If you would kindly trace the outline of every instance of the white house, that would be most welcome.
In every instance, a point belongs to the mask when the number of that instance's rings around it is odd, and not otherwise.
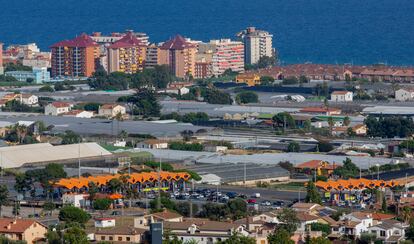
[[[373,221],[372,214],[370,213],[357,212],[353,212],[351,213],[343,216],[339,219],[344,223],[343,226],[343,234],[350,235],[357,237],[359,237],[362,233],[367,232],[368,232],[368,228],[372,226],[373,225]]]
[[[71,110],[71,111],[64,113],[63,116],[68,117],[85,118],[91,118],[95,115],[94,114],[92,111],[78,110]]]
[[[88,196],[88,194],[84,194],[68,193],[64,193],[62,197],[62,203],[72,205],[76,207],[84,207],[89,205],[89,201],[85,200]]]
[[[66,113],[70,111],[72,106],[70,103],[62,102],[53,102],[45,106],[45,115],[51,115],[55,116]]]
[[[21,94],[21,103],[24,104],[31,106],[37,105],[38,103],[38,97],[36,95],[30,94]]]
[[[407,101],[414,100],[414,88],[408,87],[406,88],[402,88],[395,91],[395,100],[400,101]]]
[[[386,243],[397,243],[404,238],[405,234],[405,228],[401,222],[394,220],[383,220],[383,221],[376,225],[369,227],[369,233],[375,234],[377,239],[384,241]]]
[[[166,93],[171,94],[184,95],[189,93],[190,91],[190,89],[186,87],[182,87],[178,88],[169,88],[163,89],[158,91],[158,93]]]
[[[353,100],[353,92],[349,91],[335,91],[331,93],[331,101],[336,102],[352,102]]]
[[[98,115],[112,118],[118,115],[119,114],[123,115],[126,114],[126,109],[124,106],[117,104],[105,104],[99,107]]]
[[[140,148],[155,149],[168,149],[168,141],[155,139],[148,139],[141,142],[137,143],[136,148]]]
[[[115,227],[116,223],[115,218],[96,218],[94,222],[95,227],[98,228],[102,228]]]

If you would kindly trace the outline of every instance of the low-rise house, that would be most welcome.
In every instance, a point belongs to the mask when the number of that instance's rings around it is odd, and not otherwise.
[[[228,149],[228,147],[226,146],[221,146],[217,145],[207,144],[208,145],[204,145],[204,150],[210,152],[221,152],[223,153],[227,151]]]
[[[349,91],[335,91],[331,93],[331,101],[336,102],[352,102],[353,100],[353,92]]]
[[[145,239],[145,235],[147,231],[146,229],[142,229],[129,226],[119,226],[115,227],[112,227],[99,229],[88,231],[88,235],[90,240],[94,240],[98,242],[124,243],[142,243]]]
[[[168,141],[164,140],[152,139],[148,139],[141,142],[137,143],[136,148],[140,148],[155,149],[168,149]]]
[[[328,116],[336,115],[340,115],[342,111],[340,110],[342,109],[333,108],[315,107],[305,107],[300,110],[301,113],[316,114],[320,114]]]
[[[63,116],[68,117],[85,118],[92,118],[94,116],[94,112],[90,111],[80,110],[71,110],[71,111],[64,113]]]
[[[100,116],[103,116],[111,118],[115,117],[119,114],[124,115],[126,114],[126,109],[124,106],[117,104],[105,104],[99,107],[98,115]]]
[[[179,88],[171,88],[161,89],[156,92],[160,93],[173,94],[180,95],[184,95],[189,93],[190,91],[190,89],[186,87],[183,87]]]
[[[147,215],[140,216],[134,218],[134,227],[148,229],[148,228],[151,223],[160,222],[182,222],[183,220],[183,216],[177,213],[165,209],[161,212],[154,213]]]
[[[171,234],[176,236],[179,240],[184,241],[194,240],[200,244],[209,244],[214,243],[228,239],[233,233],[238,233],[244,236],[248,236],[249,234],[245,229],[244,225],[235,223],[225,222],[213,221],[206,219],[197,219],[185,219],[181,222],[164,222],[164,231],[169,231]]]
[[[97,228],[103,228],[114,227],[116,226],[116,222],[115,218],[96,218],[94,221],[94,226]]]
[[[357,212],[352,212],[352,213],[345,215],[340,218],[343,234],[355,237],[359,237],[362,233],[368,232],[368,228],[372,226],[373,224],[373,220],[372,215],[371,213]]]
[[[252,73],[243,73],[245,74],[240,74],[236,76],[236,83],[240,84],[247,84],[247,86],[251,87],[253,86],[260,85],[261,81],[260,80],[260,76],[256,74]]]
[[[306,213],[307,212],[297,212],[296,215],[299,221],[299,225],[298,230],[301,231],[305,231],[308,229],[307,227],[314,223],[318,223],[320,218],[320,217]]]
[[[354,126],[353,125],[352,129],[355,134],[359,136],[365,136],[367,133],[367,126],[363,124],[359,124]]]
[[[339,165],[331,164],[328,162],[321,160],[311,160],[297,165],[296,164],[295,169],[296,169],[303,172],[304,171],[307,173],[311,173],[315,171],[316,169],[317,174],[320,175],[331,175],[336,168],[340,166]]]
[[[399,243],[399,241],[403,240],[405,235],[405,229],[406,227],[401,222],[394,220],[385,220],[381,222],[368,228],[369,232],[370,233],[376,235],[376,238],[385,242],[386,243]]]
[[[14,241],[24,241],[29,244],[35,243],[39,241],[45,240],[45,236],[48,230],[46,226],[35,220],[31,219],[2,218],[0,218],[0,235],[4,236]]]
[[[332,136],[339,136],[346,135],[348,131],[348,127],[346,126],[340,126],[338,127],[333,127],[331,131]]]
[[[53,102],[45,106],[45,115],[51,115],[55,116],[63,114],[68,112],[71,110],[72,106],[70,103],[62,102]]]
[[[21,103],[24,104],[31,106],[34,106],[38,104],[38,96],[31,94],[21,94]]]
[[[400,101],[409,101],[414,100],[414,88],[410,87],[405,87],[407,88],[401,88],[395,91],[395,100]]]

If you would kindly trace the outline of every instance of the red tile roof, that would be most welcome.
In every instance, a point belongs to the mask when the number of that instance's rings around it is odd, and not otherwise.
[[[26,231],[30,226],[36,223],[37,224],[42,225],[42,224],[34,220],[26,219],[21,219],[5,218],[1,218],[0,221],[0,233],[22,233]]]
[[[333,91],[331,95],[347,95],[345,94],[349,93],[349,91],[334,91],[334,93]]]
[[[72,106],[68,103],[64,102],[52,102],[51,105],[57,108],[68,107]]]
[[[126,35],[116,42],[108,47],[108,48],[113,49],[122,48],[141,47],[146,45],[140,41],[132,32],[128,32]]]
[[[308,161],[295,166],[295,168],[304,169],[316,169],[320,167],[324,169],[328,169],[332,170],[340,166],[336,165],[331,165],[327,162],[325,162],[325,167],[322,167],[324,161],[320,160],[310,160],[312,161]]]
[[[79,36],[71,40],[66,40],[56,43],[51,46],[51,48],[60,47],[97,47],[98,45],[90,36],[84,33]]]
[[[161,45],[160,49],[169,50],[169,49],[178,50],[182,50],[187,48],[191,48],[195,47],[192,43],[188,42],[185,38],[180,35],[176,35],[175,37],[169,40]]]

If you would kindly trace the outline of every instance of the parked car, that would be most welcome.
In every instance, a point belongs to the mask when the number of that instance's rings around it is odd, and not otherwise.
[[[248,198],[247,203],[251,204],[255,204],[257,202],[256,199],[249,199]]]
[[[259,193],[255,193],[251,196],[254,198],[260,198],[261,196],[261,194]]]

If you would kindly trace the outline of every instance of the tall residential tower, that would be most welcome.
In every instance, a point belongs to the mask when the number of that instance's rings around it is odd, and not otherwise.
[[[54,77],[90,77],[95,71],[99,58],[99,46],[91,37],[86,34],[83,34],[71,40],[66,40],[56,43],[51,46],[52,58],[51,57],[52,75]]]
[[[269,57],[273,57],[275,55],[274,50],[272,46],[272,41],[273,35],[266,31],[258,30],[254,27],[249,27],[236,35],[244,42],[245,56],[245,63],[250,65],[255,64],[259,61],[260,58],[265,56]]]
[[[138,72],[143,70],[146,56],[146,45],[135,36],[132,32],[128,32],[126,35],[111,45],[107,47],[108,59],[108,73],[117,72],[122,72],[130,74]]]
[[[197,51],[195,43],[192,43],[181,36],[179,35],[162,44],[160,47],[158,55],[158,64],[162,65],[164,64],[169,66],[173,75],[182,78],[193,74],[195,70],[195,55]]]

